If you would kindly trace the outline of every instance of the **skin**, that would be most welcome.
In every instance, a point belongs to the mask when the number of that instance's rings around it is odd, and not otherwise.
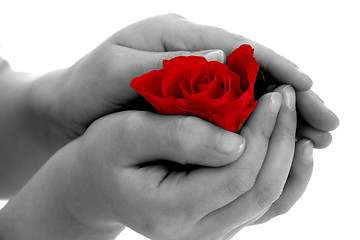
[[[153,239],[229,239],[244,226],[264,222],[290,209],[304,191],[311,175],[313,146],[326,146],[329,142],[329,132],[339,124],[336,115],[326,108],[310,89],[312,81],[289,61],[255,42],[213,27],[196,25],[177,15],[164,15],[142,21],[119,31],[71,67],[34,78],[25,74],[15,73],[9,67],[1,68],[0,107],[6,114],[0,118],[1,133],[8,138],[0,143],[0,171],[1,197],[15,196],[0,213],[0,236],[4,239],[30,239],[63,239],[65,234],[67,239],[113,239],[126,225]],[[290,84],[297,90],[296,94],[291,86],[277,88],[278,93],[267,94],[259,100],[259,104],[239,135],[233,134],[193,117],[165,116],[131,110],[139,97],[128,85],[133,78],[154,69],[161,68],[162,60],[189,54],[205,56],[209,60],[225,61],[225,56],[242,43],[250,43],[255,49],[255,56],[265,73],[272,76],[278,84]],[[240,144],[245,138],[246,147],[234,154],[211,154],[220,136],[229,136],[228,143]],[[201,164],[201,168],[187,168],[183,171],[175,172],[169,166],[169,161],[181,164]],[[301,122],[296,131],[297,113]],[[298,106],[289,108],[289,101]],[[15,146],[21,146],[22,151],[17,151]],[[152,163],[157,158],[165,161]],[[209,52],[209,48],[222,51]],[[313,109],[319,110],[316,114],[312,114]]]
[[[126,111],[108,115],[96,121],[88,128],[83,136],[67,145],[55,154],[30,181],[8,204],[3,211],[0,220],[2,239],[114,239],[125,225],[152,239],[223,239],[233,231],[249,224],[271,209],[272,205],[280,196],[286,182],[292,164],[295,148],[296,113],[295,108],[295,91],[289,86],[280,93],[270,93],[262,97],[257,108],[239,135],[224,130],[195,117],[173,116],[166,116],[140,111]],[[142,164],[155,159],[164,159],[180,164],[195,164],[200,166],[177,171],[170,171],[161,164]],[[218,150],[224,141],[235,143],[233,148],[227,148],[228,154]],[[239,144],[244,144],[243,139],[246,139],[246,147],[239,150]],[[42,231],[32,231],[41,227]]]

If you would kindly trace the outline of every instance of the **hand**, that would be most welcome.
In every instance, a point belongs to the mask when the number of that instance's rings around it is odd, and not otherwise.
[[[240,45],[246,43],[251,44],[255,49],[255,57],[260,63],[262,72],[281,84],[289,84],[293,86],[299,91],[297,95],[298,106],[297,106],[301,121],[297,133],[299,138],[307,138],[312,139],[316,147],[326,147],[332,139],[329,132],[339,124],[335,114],[325,107],[312,91],[308,91],[313,83],[308,76],[300,71],[293,63],[277,54],[273,51],[255,42],[241,36],[235,35],[218,28],[194,24],[177,15],[170,14],[151,18],[134,24],[118,32],[112,36],[92,52],[51,81],[47,79],[35,81],[32,93],[32,101],[40,118],[47,122],[51,122],[57,133],[66,134],[69,140],[81,135],[92,122],[100,117],[110,113],[127,109],[130,104],[139,99],[139,95],[129,87],[132,79],[151,70],[161,68],[163,60],[182,55],[204,55],[204,52],[193,52],[213,49],[217,49],[222,51],[208,54],[207,58],[211,60],[224,61],[224,53],[227,55]]]
[[[339,121],[335,114],[324,105],[323,102],[313,91],[309,90],[312,84],[311,80],[307,75],[300,71],[296,65],[280,55],[256,42],[239,35],[232,34],[219,28],[195,24],[178,15],[165,15],[144,20],[138,23],[132,25],[120,31],[114,35],[115,40],[118,45],[134,48],[145,51],[196,51],[206,49],[222,49],[227,56],[236,48],[240,45],[246,43],[252,45],[255,50],[255,56],[260,65],[261,70],[271,85],[276,84],[276,85],[289,84],[295,87],[297,91],[297,106],[300,116],[297,133],[299,138],[307,138],[312,140],[316,148],[323,148],[329,145],[331,141],[331,135],[329,131],[333,130],[338,126]],[[145,31],[150,28],[152,31]],[[147,39],[151,39],[150,43]]]
[[[310,180],[313,168],[313,151],[314,145],[312,141],[307,139],[301,139],[296,142],[294,156],[290,172],[287,179],[283,190],[279,198],[271,204],[271,207],[252,220],[249,225],[257,224],[261,224],[266,222],[279,215],[287,213],[292,207],[300,198],[305,191],[308,184]],[[229,239],[233,236],[244,227],[240,226],[227,235],[225,239]],[[279,86],[274,91],[282,94],[286,87],[286,86]]]
[[[283,90],[284,102],[279,112],[281,101],[280,95],[276,93],[266,95],[260,99],[258,107],[240,133],[246,140],[246,149],[239,159],[235,161],[241,153],[220,156],[214,150],[222,137],[227,135],[232,138],[229,142],[234,144],[229,149],[239,149],[240,136],[220,129],[208,123],[193,117],[164,116],[143,112],[125,112],[105,117],[94,123],[86,132],[82,139],[83,145],[88,146],[80,150],[85,153],[83,171],[96,179],[99,172],[103,172],[102,180],[97,182],[89,181],[91,188],[107,190],[112,192],[99,195],[111,197],[106,204],[109,214],[115,212],[122,223],[153,239],[226,239],[232,232],[253,222],[270,209],[282,192],[289,173],[294,153],[296,120],[294,91],[289,87]],[[92,168],[104,160],[115,175]],[[82,211],[90,215],[79,219],[96,219],[91,213],[90,208]],[[177,163],[170,163],[165,161],[147,162],[155,159],[167,159]],[[94,150],[94,146],[99,144],[100,149]],[[196,166],[183,166],[183,164],[195,164]],[[300,189],[288,189],[296,193]],[[95,199],[91,195],[87,199]],[[112,189],[118,189],[117,193]]]
[[[94,122],[83,136],[72,142],[56,153],[24,188],[13,198],[0,215],[0,236],[5,239],[48,239],[51,235],[51,239],[76,239],[80,238],[95,239],[113,239],[126,225],[150,238],[159,239],[229,239],[242,228],[255,222],[265,221],[273,217],[282,208],[284,203],[288,205],[302,194],[309,171],[304,171],[305,161],[310,161],[312,146],[307,143],[295,145],[296,114],[295,109],[295,92],[290,86],[281,89],[282,96],[278,93],[269,93],[260,98],[258,105],[239,135],[224,130],[195,117],[159,115],[147,112],[127,111],[108,115]],[[295,150],[295,161],[289,173]],[[308,174],[298,176],[299,172]]]
[[[81,225],[105,231],[113,226],[119,226],[119,222],[150,238],[159,239],[227,239],[232,232],[251,223],[269,210],[282,193],[291,166],[295,148],[295,131],[296,127],[295,94],[291,86],[283,89],[283,105],[280,93],[270,93],[263,96],[259,101],[258,105],[239,135],[226,131],[198,118],[182,116],[168,116],[139,111],[126,111],[108,115],[94,122],[80,138],[56,154],[44,167],[30,185],[35,186],[37,182],[54,182],[46,189],[51,189],[50,194],[55,194],[54,198],[64,206],[66,212]],[[37,198],[47,199],[34,189],[30,192],[37,192]],[[52,179],[56,180],[46,181],[46,175]],[[247,141],[244,149],[244,137]],[[21,191],[15,199],[21,197]],[[51,173],[56,170],[57,175]]]
[[[130,26],[113,35],[97,48],[76,63],[72,67],[45,75],[32,82],[29,88],[27,84],[20,84],[18,73],[15,81],[8,79],[11,88],[22,89],[16,91],[17,97],[8,90],[10,86],[5,86],[3,95],[9,95],[12,100],[6,99],[9,111],[5,115],[10,116],[6,124],[2,123],[2,131],[8,132],[13,140],[2,146],[3,152],[11,168],[0,174],[8,176],[7,183],[12,183],[7,195],[13,194],[59,149],[70,141],[82,135],[88,126],[97,119],[110,113],[130,109],[149,109],[136,92],[128,85],[132,79],[153,69],[161,68],[163,59],[168,59],[181,55],[203,55],[209,60],[225,61],[225,56],[243,43],[249,43],[255,47],[255,54],[265,75],[274,77],[277,83],[287,83],[292,85],[300,91],[307,90],[311,85],[311,80],[304,74],[299,72],[295,66],[289,61],[270,50],[252,41],[217,28],[194,24],[177,15],[165,15],[148,19]],[[300,122],[297,133],[299,139],[304,138],[312,139],[316,147],[324,147],[330,142],[331,136],[327,131],[335,128],[338,123],[336,116],[322,104],[311,91],[297,93],[299,118]],[[7,146],[15,143],[22,145],[24,151],[13,151]],[[209,49],[219,49],[209,53]],[[27,158],[26,162],[21,160]]]

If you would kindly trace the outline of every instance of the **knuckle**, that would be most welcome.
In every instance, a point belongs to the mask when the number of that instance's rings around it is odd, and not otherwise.
[[[169,13],[159,16],[165,19],[185,19],[185,17],[179,14],[175,13]]]
[[[282,188],[277,187],[273,186],[267,186],[259,192],[257,193],[256,198],[256,202],[261,209],[267,208],[268,207],[272,205],[280,196],[282,192]]]
[[[149,220],[144,222],[144,226],[142,226],[142,229],[144,229],[146,233],[152,237],[153,238],[166,239],[168,236],[168,232],[166,231],[168,228],[169,227],[165,227],[164,224],[163,220],[160,220],[156,218],[157,219],[149,219]]]
[[[151,237],[151,239],[169,239],[173,237],[178,235],[187,228],[189,227],[183,219],[179,217],[175,214],[171,214],[167,213],[152,219],[148,221],[146,221],[145,226],[146,231]],[[170,217],[170,216],[174,216],[175,217]]]
[[[296,135],[295,129],[289,126],[288,127],[284,127],[279,129],[279,133],[278,133],[280,137],[282,137],[286,139],[295,139]]]
[[[233,43],[234,43],[232,47],[233,50],[237,48],[241,45],[247,43],[247,39],[244,37],[238,34],[234,33],[230,33],[229,36]],[[224,29],[223,31],[225,31]]]
[[[130,130],[136,129],[137,126],[139,126],[143,125],[145,119],[147,119],[150,115],[150,113],[149,112],[139,111],[129,110],[131,111],[127,111],[122,114],[121,121],[115,122],[117,125],[119,129],[132,129]]]
[[[163,68],[163,64],[164,60],[167,60],[167,55],[166,53],[163,54],[166,54],[165,56],[161,54],[162,55],[159,55],[156,59],[156,69],[158,70]]]
[[[206,161],[212,153],[218,140],[218,136],[220,135],[222,130],[219,128],[215,128],[210,126],[200,118],[193,116],[179,116],[172,119],[174,120],[168,122],[168,127],[166,127],[168,133],[167,138],[170,145],[175,152],[179,153],[179,161],[181,158],[185,165],[190,159],[192,163],[193,162],[206,162]]]
[[[259,131],[259,136],[263,139],[269,139],[271,136],[272,132],[270,131],[269,130],[269,129],[262,128],[256,131]]]
[[[262,69],[266,72],[270,71],[274,66],[272,65],[274,65],[274,61],[264,61],[264,62],[261,66]],[[272,59],[275,59],[281,56],[273,50],[271,49],[266,49],[265,52],[266,50],[266,55],[271,56],[272,56]]]
[[[247,170],[237,170],[237,173],[232,176],[228,182],[227,187],[228,193],[233,197],[237,197],[249,191],[253,187],[255,183],[256,177]]]
[[[155,221],[157,222],[152,222],[148,224],[147,228],[150,235],[156,238],[165,238],[169,237],[170,231],[169,226],[166,226],[165,223],[167,222]]]
[[[193,131],[192,127],[193,125],[194,120],[195,122],[195,117],[189,116],[185,117],[180,117],[175,120],[175,124],[170,123],[169,128],[169,138],[171,143],[174,147],[176,149],[180,152],[182,152],[186,153],[189,147],[189,142],[186,140],[192,135]]]
[[[233,40],[241,41],[245,41],[245,38],[244,37],[240,35],[235,33],[231,33],[230,35]]]

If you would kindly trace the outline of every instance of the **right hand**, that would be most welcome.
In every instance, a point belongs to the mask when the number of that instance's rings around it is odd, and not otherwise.
[[[152,239],[229,239],[235,232],[259,219],[270,209],[272,204],[283,194],[304,191],[299,188],[283,190],[288,177],[294,154],[296,125],[295,94],[293,88],[289,87],[283,90],[283,102],[279,93],[270,93],[263,96],[239,135],[224,130],[203,120],[193,117],[160,115],[147,112],[127,111],[108,115],[94,122],[87,130],[84,135],[61,150],[51,159],[28,185],[32,186],[48,184],[49,194],[60,203],[76,222],[81,224],[82,230],[86,227],[105,232],[121,223]],[[47,199],[34,189],[37,194],[32,200]],[[295,161],[304,161],[301,153]],[[22,191],[16,197],[13,203],[23,195]],[[245,149],[243,139],[247,139]]]

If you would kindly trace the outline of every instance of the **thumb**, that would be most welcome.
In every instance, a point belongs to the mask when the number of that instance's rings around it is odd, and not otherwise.
[[[168,160],[179,163],[184,165],[191,164],[214,167],[223,166],[228,164],[238,159],[244,150],[245,146],[245,139],[240,135],[227,131],[212,124],[196,117],[188,116],[178,116],[162,115],[139,111],[137,112],[129,112],[126,118],[122,118],[124,122],[116,125],[121,129],[115,130],[116,133],[126,137],[126,141],[121,144],[121,152],[126,155],[129,162],[125,165],[135,165],[157,160]]]
[[[104,60],[102,65],[105,69],[100,72],[105,72],[107,76],[112,76],[110,77],[112,84],[106,85],[111,89],[106,91],[107,98],[112,98],[112,101],[121,105],[130,101],[137,97],[138,93],[130,87],[130,83],[133,79],[153,70],[158,70],[162,68],[164,60],[168,60],[180,56],[203,56],[209,61],[216,61],[224,63],[226,59],[225,53],[221,50],[205,50],[192,52],[186,51],[156,52],[151,52],[128,48],[116,45],[109,52]]]

